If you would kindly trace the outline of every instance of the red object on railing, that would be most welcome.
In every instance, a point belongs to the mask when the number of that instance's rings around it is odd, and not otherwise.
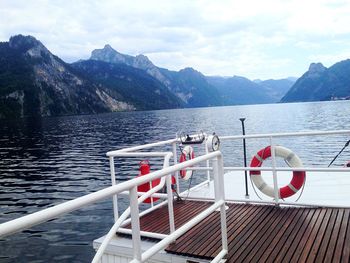
[[[160,183],[160,178],[152,181],[138,186],[137,189],[138,192],[148,192],[151,188],[152,185],[152,189]],[[148,160],[144,160],[140,162],[139,167],[140,172],[138,176],[137,177],[143,176],[150,173],[150,165]],[[144,203],[151,203],[151,198],[146,198],[148,199],[145,199]],[[153,202],[154,202],[160,199],[158,198],[153,198]]]

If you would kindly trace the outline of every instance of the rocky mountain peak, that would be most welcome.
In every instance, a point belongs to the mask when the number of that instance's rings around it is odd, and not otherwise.
[[[99,49],[93,50],[91,56],[90,60],[95,60],[102,61],[110,63],[119,64],[123,64],[146,71],[147,73],[158,80],[167,87],[169,87],[169,82],[166,78],[154,64],[149,60],[147,56],[141,54],[136,56],[136,57],[119,53],[115,50],[110,46],[110,45],[106,44],[103,49]]]
[[[107,50],[115,51],[116,52],[109,44],[105,44],[104,48],[102,49]]]
[[[102,61],[110,63],[120,63],[129,64],[130,56],[122,54],[118,52],[114,49],[108,44],[107,44],[101,49],[96,49],[92,51],[90,59]]]
[[[150,67],[154,67],[153,63],[150,61],[148,57],[142,54],[138,55],[137,55],[134,60],[133,66],[138,68],[145,69],[149,69]]]
[[[328,68],[324,67],[322,63],[311,63],[309,67],[308,73],[309,72],[311,74],[319,74],[324,72],[324,71]]]
[[[191,67],[187,67],[185,68],[180,70],[179,72],[182,73],[190,74],[203,75],[198,71],[197,71]]]
[[[32,36],[25,36],[20,34],[18,35],[12,36],[9,40],[9,46],[14,49],[28,48],[27,49],[40,45],[43,46],[42,43]]]
[[[15,49],[30,56],[31,57],[41,57],[50,54],[48,50],[42,43],[32,36],[31,36],[15,35],[17,36],[12,36],[9,41],[9,47],[13,49]]]
[[[187,67],[185,68],[180,71],[189,72],[196,72],[196,70],[195,70],[191,67]]]

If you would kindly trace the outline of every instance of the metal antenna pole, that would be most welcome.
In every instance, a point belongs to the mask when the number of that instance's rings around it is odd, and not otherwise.
[[[245,192],[246,190],[245,196],[248,200],[249,199],[248,186],[247,174],[247,170],[244,171],[245,175]],[[243,139],[243,145],[244,161],[244,167],[247,167],[246,149],[246,141],[244,137]],[[242,126],[242,134],[245,135],[245,126],[244,124],[245,118],[240,118],[240,119]]]

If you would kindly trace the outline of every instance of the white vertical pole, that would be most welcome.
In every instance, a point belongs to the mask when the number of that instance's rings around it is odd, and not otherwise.
[[[279,198],[278,185],[277,178],[276,163],[275,148],[273,142],[272,135],[270,138],[270,142],[272,162],[272,166],[273,170],[272,169],[273,175],[273,179],[274,191],[274,195],[275,203],[278,204]]]
[[[207,174],[208,186],[210,182],[210,171],[209,169],[206,171]],[[209,153],[209,149],[208,148],[207,143],[203,144],[205,145],[205,151],[207,155]],[[210,166],[210,161],[208,160],[206,160],[206,166],[208,169]]]
[[[151,200],[151,207],[155,206],[154,205],[153,195],[152,194],[150,198]],[[150,181],[149,183],[150,191],[153,187],[152,186],[152,181]]]
[[[139,211],[138,204],[137,191],[137,187],[135,186],[131,188],[129,192],[130,200],[131,219],[132,233],[133,253],[133,257],[135,261],[141,262],[141,241],[140,230]]]
[[[177,143],[175,142],[173,143],[172,144],[173,151],[174,165],[178,164],[177,163]],[[177,170],[175,173],[176,185],[177,189],[177,193],[180,193],[180,188],[179,177],[179,173]]]
[[[219,157],[218,155],[218,178],[217,183],[218,181],[218,187],[220,198],[220,199],[225,200],[225,196],[224,179],[224,169],[223,158],[221,154]],[[220,207],[221,225],[222,245],[224,249],[228,251],[227,229],[226,216],[226,210],[225,203]]]
[[[175,230],[174,216],[173,203],[173,197],[171,185],[171,174],[167,174],[169,175],[166,175],[167,196],[168,200],[168,208],[169,218],[170,234],[174,232]]]
[[[109,158],[110,166],[111,180],[112,186],[116,185],[115,169],[114,158],[115,157],[111,156]],[[116,193],[112,198],[113,200],[113,206],[114,218],[115,222],[117,221],[119,216],[118,209],[118,198]]]
[[[218,159],[217,158],[213,158],[215,159],[212,159],[213,170],[214,182],[214,190],[215,202],[218,202],[220,199],[220,193],[218,177],[219,177]]]

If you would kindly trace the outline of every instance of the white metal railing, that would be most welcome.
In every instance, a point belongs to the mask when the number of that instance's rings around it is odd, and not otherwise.
[[[107,246],[125,220],[129,217],[131,210],[130,206],[116,221],[104,239],[97,251],[92,262],[95,263],[99,261],[103,254]],[[163,168],[169,167],[170,158],[174,155],[170,152],[132,152],[134,153],[126,152],[120,152],[115,154],[114,153],[114,157],[153,157],[164,156]],[[173,206],[172,202],[171,179],[171,175],[166,175],[167,189],[167,194],[169,218],[169,222],[171,233],[174,232],[175,227],[174,223]],[[165,183],[165,179],[166,178],[162,177],[160,183],[155,187],[151,189],[147,192],[142,194],[137,200],[137,205],[141,204],[144,201],[149,198],[155,193],[161,190]],[[160,237],[160,235],[156,233],[151,233],[152,237],[156,236]],[[142,232],[142,234],[150,235],[149,233]]]
[[[224,167],[224,171],[272,171],[273,177],[274,200],[275,204],[279,203],[281,199],[279,198],[278,187],[277,171],[301,171],[338,172],[342,172],[346,171],[349,172],[349,168],[321,168],[309,167],[295,168],[277,167],[275,154],[274,147],[274,142],[276,138],[278,138],[308,136],[342,135],[350,135],[350,130],[339,130],[335,131],[311,131],[297,132],[281,133],[259,134],[244,135],[230,136],[220,136],[220,141],[225,141],[247,139],[260,139],[265,138],[269,139],[271,147],[271,151],[272,167]],[[171,144],[173,145],[173,153],[176,157],[176,144],[180,142],[178,139],[173,139],[166,141],[160,142],[139,146],[111,152],[107,153],[108,156],[112,156],[117,153],[121,151],[132,151],[136,149],[146,149],[151,147],[160,146]],[[202,167],[190,167],[186,168],[187,170],[206,171],[207,173],[207,179],[204,184],[208,183],[210,180],[210,173],[212,170],[207,160],[206,166]],[[162,198],[162,194],[156,194],[153,196]],[[205,143],[205,152],[208,153],[209,152]],[[179,184],[177,184],[178,189],[177,190],[179,193]],[[177,158],[174,158],[175,163]],[[111,174],[112,176],[112,169]]]
[[[179,138],[176,138],[168,140],[152,143],[130,147],[112,151],[107,152],[106,154],[109,158],[110,167],[111,181],[112,185],[116,185],[116,176],[115,159],[121,157],[143,157],[146,155],[142,155],[146,152],[135,152],[137,151],[146,150],[157,147],[170,145],[172,146],[173,160],[173,164],[176,165],[177,163],[177,145],[181,142]],[[113,204],[114,216],[116,222],[118,219],[118,199],[117,195],[113,195]],[[207,185],[210,181],[210,173],[209,169],[213,169],[209,167],[209,160],[206,161],[206,167],[201,168],[207,170],[207,179],[205,182]],[[176,182],[179,182],[179,171],[174,172]],[[152,157],[162,156],[163,152],[158,152],[158,156],[156,152],[153,156],[151,154],[147,157]],[[176,188],[177,193],[180,193],[180,185],[179,183],[176,184],[177,190]],[[205,153],[209,153],[206,143],[203,144],[205,151]],[[163,194],[154,194],[153,197],[158,197]],[[153,199],[151,199],[151,206],[153,206]],[[192,167],[187,167],[188,169],[192,169]],[[120,194],[128,194],[127,192]],[[138,193],[139,197],[142,193]],[[195,135],[189,135],[192,136],[197,136]],[[206,134],[203,135],[206,137]]]
[[[307,167],[295,168],[277,167],[276,165],[275,146],[274,139],[277,138],[291,137],[310,136],[340,135],[350,135],[350,130],[339,130],[337,131],[314,131],[298,132],[284,133],[262,134],[243,135],[233,136],[221,136],[220,138],[222,141],[227,140],[252,139],[257,139],[268,138],[271,146],[271,151],[272,167],[225,167],[224,170],[227,171],[272,171],[273,175],[273,180],[274,200],[275,204],[279,204],[281,198],[279,197],[278,188],[277,171],[309,171],[332,172],[350,172],[350,168],[323,168]]]
[[[227,235],[224,188],[223,187],[223,161],[221,152],[217,151],[171,166],[162,169],[151,173],[101,190],[78,198],[43,210],[2,224],[0,226],[0,238],[1,238],[55,218],[106,198],[110,197],[128,190],[130,194],[130,209],[132,228],[133,251],[134,262],[144,262],[156,253],[164,248],[180,236],[205,218],[212,212],[220,208],[222,242],[223,250],[213,259],[216,262],[223,258],[227,253]],[[167,187],[169,195],[172,195],[171,186],[171,174],[175,172],[208,160],[213,160],[215,192],[215,200],[214,204],[189,221],[181,227],[175,230],[174,223],[171,233],[145,252],[141,253],[141,234],[139,222],[139,211],[138,204],[152,194],[154,188],[138,199],[137,186],[163,177],[167,177]],[[169,159],[172,153],[162,153]],[[170,198],[167,203],[172,205],[172,198]],[[126,152],[122,153],[119,152],[117,155],[121,154],[128,155]],[[174,220],[169,211],[170,220]],[[125,216],[119,220],[122,222]],[[120,225],[119,221],[115,226]],[[135,152],[131,154],[135,156]],[[142,153],[136,153],[137,155]]]
[[[306,136],[331,135],[349,134],[350,136],[350,130],[337,130],[333,131],[308,131],[300,132],[280,133],[260,134],[243,135],[227,136],[220,136],[220,140],[230,140],[241,139],[266,138],[290,137]]]
[[[213,159],[214,178],[215,198],[214,204],[193,218],[185,224],[176,230],[168,236],[143,253],[139,251],[135,251],[135,246],[134,247],[134,260],[131,262],[144,262],[150,258],[150,257],[158,252],[163,249],[197,224],[206,218],[211,213],[215,211],[220,208],[221,231],[222,241],[222,249],[212,262],[218,262],[226,255],[228,251],[227,244],[227,229],[226,222],[225,199],[224,193],[223,170],[223,163],[222,156],[220,152],[215,152],[203,156],[208,156],[212,154],[216,155],[217,159],[207,158],[205,159],[208,160]],[[133,234],[133,242],[135,242],[134,239],[138,240],[141,238],[136,234],[139,233],[139,225],[136,224],[136,229],[134,229],[132,221],[132,231],[135,236]],[[198,157],[192,160],[194,160],[201,157]],[[141,248],[136,247],[137,249]]]

